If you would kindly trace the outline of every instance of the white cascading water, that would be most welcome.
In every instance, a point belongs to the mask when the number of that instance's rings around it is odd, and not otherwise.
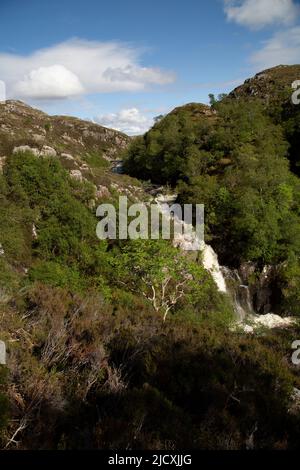
[[[222,292],[227,293],[226,282],[222,272],[219,264],[217,255],[211,246],[204,243],[204,246],[202,251],[203,261],[203,265],[211,274],[217,286],[219,291]]]
[[[168,220],[172,219],[183,226],[182,235],[177,235],[173,242],[175,246],[185,250],[196,250],[202,252],[202,259],[203,265],[211,274],[220,292],[228,294],[232,300],[237,319],[237,325],[241,326],[246,333],[253,333],[256,327],[263,326],[269,328],[279,327],[284,328],[292,325],[296,320],[292,317],[281,318],[280,316],[270,313],[266,315],[258,315],[254,313],[249,287],[243,284],[237,270],[233,270],[219,265],[218,257],[212,247],[198,238],[193,228],[180,219],[175,215],[170,213],[168,205],[174,203],[177,197],[176,195],[166,195],[158,194],[155,199],[157,205],[160,211]],[[245,323],[248,317],[252,326]]]
[[[237,317],[241,322],[245,319],[247,315],[254,313],[250,291],[248,286],[243,284],[239,274],[237,270],[230,269],[222,265],[221,269],[224,276],[227,282],[227,289],[231,296],[233,303],[234,309]]]
[[[177,235],[174,241],[174,245],[182,249],[202,251],[203,265],[211,274],[220,292],[227,293],[226,282],[219,264],[217,255],[211,246],[204,243],[204,241],[198,239],[196,234],[190,226],[176,216],[171,214],[168,208],[168,204],[173,204],[177,197],[176,195],[161,195],[161,194],[154,198],[162,214],[170,220],[172,219],[183,227],[182,235]]]

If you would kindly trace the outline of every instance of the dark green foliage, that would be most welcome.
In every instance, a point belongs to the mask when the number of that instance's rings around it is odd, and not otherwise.
[[[299,257],[291,256],[287,261],[280,266],[279,278],[280,280],[280,285],[283,298],[283,303],[285,311],[291,314],[296,314],[300,316],[300,268]]]
[[[35,265],[31,270],[29,274],[29,279],[34,282],[37,281],[43,282],[51,286],[60,287],[64,287],[68,288],[72,291],[78,291],[80,288],[80,274],[73,269],[54,262],[55,261],[50,261],[46,262],[41,262]]]
[[[126,168],[136,176],[162,183],[177,184],[180,203],[204,203],[206,216],[206,235],[210,238],[223,263],[235,266],[242,261],[253,260],[263,263],[270,263],[285,260],[291,253],[300,254],[299,182],[290,172],[287,157],[288,144],[284,136],[284,130],[270,118],[260,102],[239,99],[235,101],[223,96],[221,101],[213,103],[217,113],[217,118],[204,116],[195,118],[194,109],[187,106],[168,115],[143,137],[134,142],[128,152]]]
[[[102,273],[102,255],[105,251],[105,245],[96,238],[96,217],[88,207],[89,202],[93,197],[93,186],[89,183],[81,183],[71,180],[59,162],[54,159],[39,159],[29,154],[22,153],[9,157],[5,170],[5,199],[1,205],[3,230],[1,238],[5,252],[12,262],[23,262],[27,267],[33,266],[29,276],[33,280],[44,280],[52,285],[67,286],[76,290],[86,288],[88,284],[95,285],[99,283],[99,277]],[[38,233],[37,240],[32,235],[33,223]],[[7,221],[14,213],[13,225]]]
[[[233,264],[246,260],[257,260],[263,263],[274,262],[285,259],[290,252],[299,253],[300,226],[299,221],[299,183],[289,172],[288,162],[285,157],[287,147],[280,128],[272,123],[262,112],[259,105],[246,103],[244,109],[241,102],[229,103],[219,105],[220,123],[211,137],[212,152],[220,157],[220,162],[226,158],[229,164],[217,173],[209,171],[204,175],[193,178],[187,183],[179,185],[180,198],[184,202],[201,202],[205,204],[207,229],[208,233],[212,235],[218,252],[226,263]]]
[[[161,120],[143,137],[137,137],[133,142],[128,150],[124,165],[125,171],[132,175],[140,178],[146,180],[150,179],[155,182],[160,183],[168,183],[174,185],[180,178],[184,179],[191,173],[198,169],[198,164],[202,165],[201,158],[202,156],[200,144],[204,139],[210,125],[205,119],[191,119],[191,113],[196,115],[203,112],[211,112],[203,106],[191,105],[188,109],[179,109]]]
[[[168,314],[177,313],[184,316],[189,312],[196,321],[205,318],[210,318],[220,322],[229,322],[232,317],[232,310],[226,298],[217,292],[214,282],[209,274],[200,263],[194,261],[183,255],[166,240],[135,240],[120,247],[113,254],[110,261],[113,267],[113,278],[110,282],[118,284],[131,291],[141,293],[153,307],[154,311],[159,313],[165,321]]]
[[[92,153],[92,152],[85,155],[84,158],[85,161],[91,168],[96,169],[108,168],[109,167],[109,163],[101,154],[97,153]]]

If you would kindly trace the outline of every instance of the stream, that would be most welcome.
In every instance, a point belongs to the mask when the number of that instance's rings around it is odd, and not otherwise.
[[[229,296],[234,310],[236,319],[235,323],[241,327],[246,333],[253,333],[256,328],[261,327],[273,328],[277,327],[284,328],[293,324],[296,320],[290,316],[284,318],[270,312],[261,315],[254,311],[252,297],[249,286],[243,282],[238,271],[225,266],[220,266],[217,254],[212,247],[203,241],[198,239],[196,233],[184,221],[179,219],[176,215],[170,212],[170,206],[177,200],[177,195],[165,195],[158,193],[154,196],[154,200],[158,206],[160,211],[167,219],[183,226],[182,234],[173,239],[173,245],[182,250],[192,250],[201,251],[202,257],[202,262],[205,269],[209,271],[219,291],[224,294]]]

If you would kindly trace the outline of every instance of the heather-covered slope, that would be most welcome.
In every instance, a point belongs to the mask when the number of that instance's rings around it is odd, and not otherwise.
[[[96,206],[102,202],[118,205],[118,195],[128,195],[130,202],[149,200],[149,185],[126,175],[112,174],[108,157],[117,159],[129,140],[126,136],[77,119],[50,117],[23,104],[9,102],[1,106],[0,241],[0,338],[7,346],[7,367],[0,366],[0,446],[9,449],[141,449],[273,449],[296,448],[299,442],[299,401],[295,397],[300,387],[299,368],[291,364],[291,342],[300,335],[297,322],[286,330],[260,330],[256,337],[231,328],[233,309],[227,294],[219,292],[209,271],[203,268],[200,252],[197,257],[184,255],[167,240],[99,240],[96,235]],[[181,201],[206,196],[211,235],[220,236],[215,227],[221,228],[227,202],[240,194],[254,198],[251,210],[253,225],[270,207],[272,218],[264,220],[267,234],[274,230],[272,249],[289,246],[291,252],[297,249],[288,241],[278,241],[277,222],[297,228],[297,190],[284,156],[285,142],[276,125],[255,104],[250,116],[239,103],[223,110],[192,104],[176,110],[160,122],[145,137],[134,140],[132,149],[146,150],[146,154],[134,153],[135,170],[143,172],[142,177],[177,184],[182,176],[185,180],[179,185]],[[297,264],[288,264],[287,292],[295,304],[297,299]],[[263,197],[256,187],[257,175],[267,195]],[[259,251],[268,248],[263,231]],[[242,253],[240,246],[235,245],[231,254]],[[224,237],[228,236],[228,228],[223,224]]]
[[[11,150],[13,146],[28,145],[34,148],[41,148],[45,145],[54,148],[58,155],[64,153],[69,153],[76,157],[84,157],[87,153],[92,154],[96,153],[100,156],[106,159],[114,159],[125,149],[131,139],[121,132],[103,127],[97,124],[68,116],[50,116],[43,112],[27,105],[19,101],[9,101],[0,103],[0,156],[5,154]]]

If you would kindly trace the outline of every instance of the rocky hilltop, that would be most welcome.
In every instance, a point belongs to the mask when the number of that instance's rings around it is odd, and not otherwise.
[[[76,158],[84,157],[88,154],[97,154],[107,160],[113,160],[126,148],[130,140],[128,136],[118,131],[107,128],[91,122],[68,116],[51,116],[20,101],[14,101],[8,100],[5,102],[0,102],[0,155],[5,155],[10,153],[14,147],[18,147],[26,145],[38,151],[60,155],[65,153],[73,155]],[[54,151],[49,150],[50,146]]]
[[[244,83],[233,90],[229,95],[231,98],[250,97],[260,98],[266,101],[272,102],[281,98],[287,94],[291,95],[291,84],[295,81],[300,79],[300,65],[281,65],[259,72],[254,77],[246,79]]]
[[[95,191],[95,199],[106,197],[111,197],[112,193],[123,194],[135,199],[140,193],[139,183],[128,176],[118,174],[120,159],[131,141],[130,137],[123,133],[91,122],[68,116],[51,116],[20,101],[8,100],[0,103],[0,173],[3,173],[5,165],[12,154],[29,153],[41,158],[46,157],[57,159],[64,169],[66,169],[72,178],[81,182],[88,181],[93,184]]]

